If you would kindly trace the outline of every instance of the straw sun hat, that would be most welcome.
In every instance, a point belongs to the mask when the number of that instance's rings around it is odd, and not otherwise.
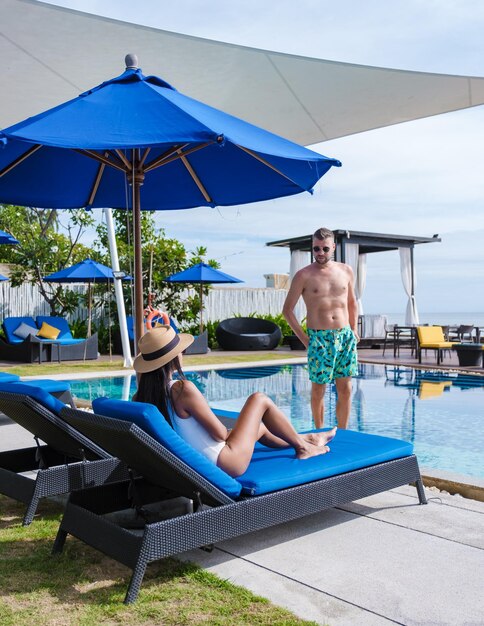
[[[141,338],[138,343],[138,347],[141,353],[136,356],[133,366],[136,372],[141,373],[151,372],[168,363],[193,343],[194,339],[192,335],[181,333],[177,334],[170,325],[162,325],[146,332]]]

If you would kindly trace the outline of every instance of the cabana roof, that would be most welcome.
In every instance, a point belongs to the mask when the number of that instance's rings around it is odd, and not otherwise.
[[[353,243],[359,245],[359,253],[362,254],[395,250],[402,247],[412,248],[417,244],[440,242],[441,240],[437,233],[431,237],[423,237],[356,231],[352,231],[344,229],[334,229],[333,232],[335,236],[336,250],[335,259],[341,261],[345,262],[345,244]],[[267,246],[278,247],[288,247],[291,252],[298,251],[311,252],[312,246],[312,234],[274,241],[265,243]]]

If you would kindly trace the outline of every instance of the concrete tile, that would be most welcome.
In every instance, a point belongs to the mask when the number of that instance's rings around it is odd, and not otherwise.
[[[326,620],[333,626],[360,624],[378,624],[387,620],[406,625],[429,624],[481,624],[484,613],[483,595],[484,565],[483,552],[475,547],[421,531],[418,526],[437,526],[441,533],[440,508],[436,505],[427,506],[407,505],[408,498],[401,496],[398,506],[409,515],[408,519],[399,514],[399,524],[337,508],[219,544],[212,556],[195,550],[184,557],[209,566],[218,574],[245,585],[251,579],[250,589],[293,610],[299,615],[322,623]],[[393,515],[396,495],[391,493],[379,494],[375,503],[365,503],[375,510],[382,507],[381,496],[386,497],[389,510],[379,515]],[[480,516],[472,511],[467,513],[467,523],[472,526],[480,521]],[[454,523],[453,514],[462,515],[462,510],[455,509],[447,521],[448,526]],[[314,611],[322,611],[317,619]],[[460,519],[459,524],[465,525],[465,519]],[[210,563],[208,557],[219,561]],[[424,515],[431,519],[423,522]]]

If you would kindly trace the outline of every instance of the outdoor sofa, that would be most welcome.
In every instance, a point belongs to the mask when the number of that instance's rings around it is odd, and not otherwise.
[[[75,339],[65,318],[54,316],[37,316],[35,320],[28,316],[4,318],[2,325],[6,340],[0,339],[0,359],[31,363],[35,362],[92,359],[98,358],[98,337],[96,333],[87,339]],[[54,338],[38,336],[44,322],[48,327],[52,327],[60,333]]]
[[[27,508],[22,522],[25,526],[32,522],[40,499],[65,494],[74,490],[100,484],[112,480],[126,479],[128,475],[125,466],[110,454],[64,421],[60,416],[60,412],[66,405],[42,388],[30,384],[14,382],[0,382],[0,411],[27,430],[32,433],[34,446],[28,448],[0,451],[0,493],[26,504]]]
[[[415,483],[421,505],[426,502],[418,465],[410,443],[373,435],[341,430],[331,444],[331,453],[302,461],[297,459],[292,449],[276,450],[257,444],[252,462],[243,476],[234,479],[184,442],[165,421],[155,406],[149,404],[99,398],[93,402],[94,414],[66,408],[60,413],[68,423],[127,464],[138,476],[128,482],[77,491],[70,494],[53,549],[54,553],[61,552],[69,533],[133,570],[124,603],[130,603],[136,600],[147,566],[151,562],[198,547],[207,547],[214,543],[278,524],[409,483]],[[167,517],[170,501],[182,497],[188,503],[184,513]],[[167,506],[161,519],[153,516],[151,503],[162,500]],[[123,523],[123,516],[131,507],[136,511],[139,528],[133,529],[133,522]]]

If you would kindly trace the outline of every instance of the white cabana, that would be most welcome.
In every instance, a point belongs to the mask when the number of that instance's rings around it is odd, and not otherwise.
[[[338,261],[346,263],[352,267],[355,278],[354,285],[362,324],[360,329],[362,337],[381,337],[385,334],[386,317],[382,315],[364,315],[361,300],[365,289],[367,270],[367,254],[392,250],[398,250],[400,255],[401,279],[408,301],[406,312],[406,324],[414,325],[419,323],[415,293],[416,277],[413,250],[415,245],[425,243],[441,242],[440,238],[436,235],[431,238],[344,230],[345,229],[333,229],[336,246],[334,258]],[[312,234],[298,237],[269,242],[265,245],[277,247],[288,247],[291,252],[291,265],[294,254],[304,255],[307,260],[312,250]]]

